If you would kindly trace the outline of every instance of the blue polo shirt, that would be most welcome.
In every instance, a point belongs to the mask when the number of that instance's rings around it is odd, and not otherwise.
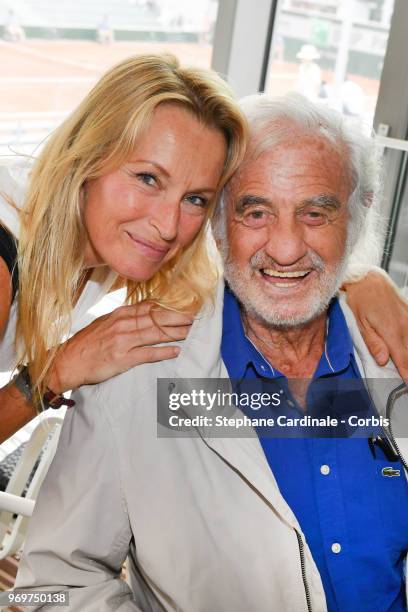
[[[267,460],[283,496],[299,522],[321,576],[329,612],[401,612],[406,609],[404,572],[406,555],[408,548],[408,487],[403,468],[399,461],[390,462],[380,448],[371,449],[366,438],[324,438],[308,437],[282,438],[270,437],[260,430],[258,435]],[[362,380],[355,358],[352,341],[339,303],[335,298],[329,307],[328,328],[325,348],[307,392],[307,415],[322,415],[323,407],[337,415],[342,410],[348,410],[344,402],[336,402],[336,394],[333,390],[340,379]],[[285,414],[298,417],[304,414],[291,395],[284,376],[271,365],[245,336],[238,303],[232,293],[226,288],[224,301],[222,356],[230,377],[235,381],[254,379],[273,381],[285,389]],[[334,383],[332,390],[322,391],[327,394],[325,402],[318,382],[328,379]],[[399,471],[399,476],[387,477],[382,474],[382,468],[389,466]]]

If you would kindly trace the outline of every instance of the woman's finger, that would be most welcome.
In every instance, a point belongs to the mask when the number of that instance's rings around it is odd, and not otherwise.
[[[181,349],[177,346],[165,346],[157,347],[147,346],[142,348],[138,347],[129,351],[127,358],[127,369],[131,368],[144,363],[149,363],[176,358],[179,354]]]
[[[119,336],[123,334],[134,333],[142,333],[150,329],[160,329],[165,332],[166,332],[175,327],[186,327],[190,328],[191,324],[191,320],[187,317],[182,317],[162,318],[162,320],[157,320],[149,315],[145,315],[137,317],[115,318],[108,323],[107,331],[114,336]]]
[[[194,318],[193,316],[186,313],[182,313],[165,308],[151,302],[143,302],[133,305],[124,305],[117,308],[109,314],[114,315],[118,318],[132,318],[136,317],[139,318],[147,315],[152,317],[153,319],[161,321],[187,321],[192,322]]]
[[[179,326],[175,327],[166,327],[165,330],[157,327],[153,327],[122,335],[121,341],[125,342],[129,346],[129,350],[139,347],[143,347],[147,345],[152,345],[164,342],[171,342],[185,339],[191,326]]]
[[[149,316],[153,323],[162,326],[192,325],[194,318],[187,314],[162,309],[158,311],[150,311]]]
[[[360,325],[360,331],[369,351],[376,361],[378,365],[382,366],[386,364],[390,356],[390,354],[386,343],[377,333],[371,326],[365,325]]]
[[[187,315],[169,311],[161,311],[159,312],[153,312],[135,317],[136,318],[125,319],[135,323],[134,324],[136,329],[145,329],[153,326],[158,327],[167,327],[191,325],[193,321],[193,319]]]

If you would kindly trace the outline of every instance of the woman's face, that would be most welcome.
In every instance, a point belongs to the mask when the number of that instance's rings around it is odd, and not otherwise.
[[[83,216],[87,239],[85,250],[85,263],[88,268],[106,264],[124,277],[138,281],[149,280],[163,264],[171,259],[184,247],[192,242],[202,226],[208,206],[216,191],[226,156],[226,143],[223,134],[218,130],[206,127],[187,111],[176,105],[164,104],[155,109],[151,123],[140,138],[130,160],[117,170],[85,183],[85,192]]]

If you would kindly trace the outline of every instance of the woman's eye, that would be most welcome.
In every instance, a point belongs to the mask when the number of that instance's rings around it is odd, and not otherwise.
[[[198,206],[203,208],[207,205],[208,201],[208,199],[201,196],[195,195],[194,194],[186,197],[186,201],[194,205],[194,206]]]
[[[155,175],[154,174],[146,173],[137,173],[137,178],[143,183],[150,186],[153,186],[157,184],[157,179]]]

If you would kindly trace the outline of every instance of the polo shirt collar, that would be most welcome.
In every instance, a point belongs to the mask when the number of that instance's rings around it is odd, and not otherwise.
[[[354,352],[353,343],[348,328],[347,324],[338,299],[334,298],[331,302],[328,310],[327,329],[325,348],[316,371],[315,376],[323,376],[327,374],[336,374],[348,368],[354,361]]]
[[[223,327],[221,351],[223,360],[227,367],[230,378],[240,380],[245,377],[248,367],[252,365],[255,369],[259,376],[266,376],[269,378],[275,378],[283,374],[273,369],[263,356],[246,336],[241,317],[240,307],[238,301],[226,284],[224,295],[223,322]]]
[[[276,378],[284,375],[272,367],[246,336],[242,322],[240,308],[238,301],[226,284],[224,295],[222,346],[222,355],[224,363],[228,364],[230,379],[242,379],[245,375],[247,369],[251,364],[261,376],[268,376],[268,378]],[[336,374],[347,368],[354,360],[353,344],[344,315],[337,298],[333,298],[328,310],[327,329],[325,348],[319,363],[314,377]]]

